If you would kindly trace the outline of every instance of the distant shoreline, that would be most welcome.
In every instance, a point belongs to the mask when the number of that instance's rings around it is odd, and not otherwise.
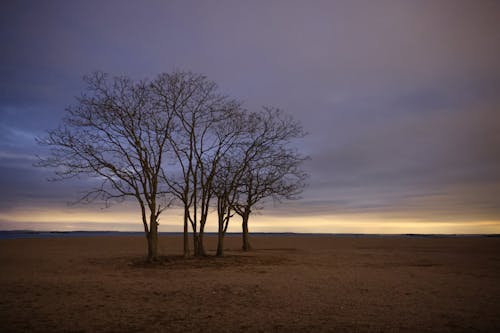
[[[263,237],[330,237],[339,238],[343,237],[364,238],[379,238],[383,237],[392,238],[436,238],[487,237],[500,237],[500,234],[417,234],[413,233],[401,234],[371,234],[349,233],[308,233],[286,232],[253,232],[250,236]],[[0,232],[0,240],[9,239],[44,238],[63,238],[86,237],[121,236],[144,236],[144,232],[138,231],[50,231],[21,230],[5,230]],[[181,236],[183,232],[159,232],[160,236]],[[231,237],[240,236],[241,233],[228,232],[226,236]],[[206,232],[205,235],[210,236],[216,236],[217,232]]]

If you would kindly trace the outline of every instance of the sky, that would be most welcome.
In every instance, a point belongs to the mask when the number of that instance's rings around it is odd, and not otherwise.
[[[132,201],[106,208],[101,203],[72,205],[86,188],[84,179],[64,183],[47,181],[53,171],[33,167],[33,163],[46,153],[34,140],[59,124],[65,110],[83,90],[82,76],[98,70],[115,75],[127,75],[135,79],[152,78],[160,73],[182,70],[204,74],[219,85],[220,91],[243,101],[248,109],[255,110],[263,106],[279,107],[298,119],[309,134],[298,147],[311,158],[304,167],[310,175],[309,184],[299,200],[279,204],[269,203],[250,222],[251,231],[274,231],[352,233],[500,233],[500,2],[491,0],[466,1],[356,1],[84,1],[1,1],[0,11],[0,229],[75,230],[142,230],[136,204]],[[182,216],[173,208],[160,220],[160,231],[181,231]],[[230,231],[239,231],[239,220],[230,225]],[[215,230],[215,222],[209,222],[208,230]]]

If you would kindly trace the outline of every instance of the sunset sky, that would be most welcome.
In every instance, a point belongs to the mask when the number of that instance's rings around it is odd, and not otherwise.
[[[250,223],[251,231],[274,231],[359,233],[500,233],[500,1],[369,1],[86,1],[1,1],[0,11],[0,229],[77,230],[142,230],[138,210],[133,201],[106,209],[99,202],[92,205],[71,205],[85,188],[85,179],[62,183],[47,182],[53,171],[32,167],[38,156],[47,152],[36,145],[35,138],[58,125],[66,106],[72,104],[83,89],[82,76],[97,70],[117,75],[125,74],[137,79],[151,78],[162,72],[186,70],[204,74],[219,84],[221,91],[244,102],[248,109],[255,110],[264,105],[282,108],[300,121],[309,134],[299,149],[312,158],[304,165],[310,176],[309,185],[299,200],[278,205],[270,203]],[[182,231],[181,214],[173,208],[160,220],[160,231]],[[229,231],[238,231],[240,222],[235,218]],[[215,231],[215,221],[211,221],[208,230]]]

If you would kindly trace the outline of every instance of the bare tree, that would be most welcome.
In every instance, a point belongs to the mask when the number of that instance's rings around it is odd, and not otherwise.
[[[213,181],[219,166],[220,159],[224,154],[236,141],[238,133],[230,124],[236,124],[232,120],[239,112],[239,103],[217,92],[217,85],[203,76],[187,72],[178,72],[171,74],[163,74],[153,83],[152,87],[159,104],[169,114],[173,112],[177,130],[171,135],[169,140],[172,152],[177,166],[171,173],[162,175],[171,192],[183,203],[184,213],[184,256],[189,255],[188,232],[188,224],[190,224],[193,236],[194,253],[197,257],[205,255],[203,236],[213,194]]]
[[[292,141],[302,137],[304,133],[299,123],[278,109],[264,108],[261,112],[247,113],[240,115],[240,122],[245,125],[237,129],[239,133],[237,143],[230,148],[222,158],[215,178],[214,193],[217,198],[218,228],[218,236],[217,255],[222,256],[224,252],[224,238],[231,218],[236,213],[242,217],[243,237],[243,250],[251,249],[248,237],[248,222],[251,211],[256,208],[257,204],[269,198],[279,201],[283,199],[294,199],[302,190],[305,184],[306,175],[300,168],[301,163],[306,158],[291,147]]]
[[[218,169],[216,175],[214,187],[214,191],[217,201],[218,234],[218,238],[216,254],[218,256],[224,256],[224,239],[231,217],[234,215],[233,206],[237,199],[237,191],[239,184],[239,178],[241,175],[239,164],[236,159],[229,157],[222,158],[221,164]]]
[[[235,213],[234,207],[237,203],[241,181],[244,174],[245,168],[247,162],[244,137],[246,132],[240,129],[240,138],[237,143],[230,149],[226,153],[221,159],[215,178],[214,183],[213,190],[217,200],[218,232],[218,239],[216,256],[224,256],[224,239],[230,220]]]
[[[273,108],[265,108],[260,112],[252,113],[247,116],[248,132],[248,137],[240,171],[237,201],[231,204],[235,212],[242,217],[242,249],[246,251],[250,249],[248,222],[252,210],[256,208],[258,204],[266,199],[271,198],[276,201],[280,201],[284,199],[295,199],[304,188],[307,175],[301,168],[301,164],[307,158],[292,147],[293,141],[302,138],[305,134],[300,124],[280,110]]]
[[[139,204],[148,247],[148,260],[156,260],[158,256],[158,217],[170,203],[167,198],[177,198],[184,208],[184,255],[189,256],[189,224],[192,228],[194,255],[205,255],[203,240],[205,227],[213,199],[217,198],[219,240],[217,254],[223,255],[223,240],[231,217],[236,213],[242,217],[243,235],[243,249],[249,249],[248,222],[250,214],[257,204],[268,198],[277,200],[294,198],[303,188],[306,175],[299,167],[304,157],[291,147],[292,141],[305,135],[299,124],[279,110],[266,107],[262,112],[249,113],[242,110],[238,102],[219,93],[216,84],[203,76],[187,72],[177,72],[159,75],[155,80],[135,82],[126,77],[109,78],[104,74],[99,72],[85,78],[87,89],[74,106],[67,108],[67,114],[60,127],[47,133],[39,142],[50,147],[50,156],[39,161],[38,165],[55,167],[57,179],[85,176],[93,177],[97,186],[86,193],[81,200],[89,202],[98,199],[108,202],[134,197]]]
[[[106,74],[98,72],[85,78],[87,89],[74,106],[68,108],[66,116],[58,128],[49,132],[46,137],[39,139],[39,143],[50,147],[50,156],[39,161],[38,165],[56,167],[56,179],[86,176],[93,177],[98,185],[86,193],[82,200],[87,201],[101,199],[108,203],[113,200],[124,200],[128,197],[134,197],[139,203],[144,230],[148,246],[148,259],[153,261],[158,259],[158,226],[159,216],[168,205],[165,195],[166,190],[159,178],[164,173],[163,166],[164,157],[173,127],[172,114],[164,112],[155,105],[147,81],[134,82],[126,77],[109,78]]]

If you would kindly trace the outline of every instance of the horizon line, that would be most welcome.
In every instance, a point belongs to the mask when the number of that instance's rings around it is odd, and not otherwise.
[[[408,233],[349,233],[341,232],[337,233],[333,232],[303,232],[281,231],[264,232],[260,231],[250,232],[250,235],[335,235],[340,236],[344,235],[348,236],[350,235],[357,236],[355,235],[366,236],[493,236],[500,237],[500,234],[496,233],[414,233],[416,232]],[[144,234],[144,231],[135,231],[99,230],[44,230],[22,229],[8,229],[6,230],[0,230],[1,233],[50,234],[61,234],[84,233],[88,234],[91,233],[104,233],[108,234],[113,233],[136,234],[140,235]],[[159,235],[183,235],[183,231],[159,231]],[[226,232],[225,235],[241,235],[241,232]],[[216,235],[219,233],[211,231],[203,233],[206,235]],[[192,230],[188,234],[192,235]]]

